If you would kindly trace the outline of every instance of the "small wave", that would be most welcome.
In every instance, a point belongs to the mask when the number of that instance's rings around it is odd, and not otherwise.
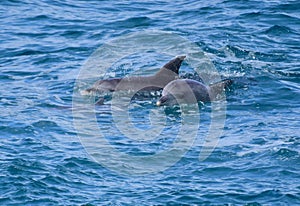
[[[134,28],[139,27],[150,26],[153,22],[153,20],[151,18],[147,17],[143,16],[145,17],[136,17],[128,18],[124,20],[114,22],[114,27],[123,28]]]
[[[298,78],[300,77],[300,73],[296,71],[291,71],[277,70],[278,71],[270,70],[270,69],[267,71],[273,74],[277,74],[278,76],[289,77],[289,78],[292,77]]]
[[[258,17],[262,15],[262,13],[258,11],[259,12],[254,12],[244,13],[239,16],[242,18],[254,18]]]
[[[221,50],[222,53],[223,51],[225,56],[229,56],[231,58],[228,60],[232,61],[245,62],[245,60],[253,61],[254,60],[260,61],[261,62],[256,62],[256,64],[260,63],[263,65],[267,64],[264,62],[277,62],[286,60],[286,56],[279,53],[266,53],[258,51],[253,51],[241,48],[241,47],[233,45],[225,45]]]
[[[230,45],[226,45],[223,49],[225,53],[228,52],[232,53],[236,58],[241,58],[243,59],[247,58],[250,53],[251,52],[247,50],[237,46]]]
[[[83,36],[86,32],[82,30],[68,30],[64,32],[63,32],[62,36],[64,36],[68,38],[77,38]]]
[[[41,14],[31,17],[26,18],[26,20],[31,21],[40,21],[50,19],[50,17],[46,15],[42,14]]]
[[[299,153],[297,151],[287,148],[281,148],[276,150],[275,151],[274,156],[279,159],[284,161],[291,160],[295,160],[300,159]]]
[[[15,79],[21,77],[22,77],[22,79],[31,77],[36,76],[40,74],[40,72],[28,71],[15,71],[9,70],[11,71],[6,71],[2,72],[4,79],[3,77],[3,81],[5,79]],[[2,75],[1,74],[0,79],[2,79]]]
[[[6,53],[10,55],[9,56],[13,57],[20,56],[27,56],[36,55],[45,54],[46,52],[38,50],[32,49],[20,49],[20,50],[9,52]]]
[[[294,11],[298,12],[300,7],[300,3],[297,1],[292,1],[287,3],[285,2],[282,4],[281,4],[274,6],[271,8],[269,9],[275,10],[288,12],[288,11],[292,12]]]
[[[45,130],[45,128],[49,129],[50,128],[54,128],[59,127],[55,122],[47,120],[41,120],[34,122],[32,125],[32,126],[37,127],[42,129],[44,128]]]
[[[275,25],[269,28],[264,32],[267,34],[278,35],[291,33],[292,31],[292,29],[286,26]]]
[[[8,134],[5,136],[10,135],[19,135],[23,134],[30,135],[34,135],[35,132],[33,127],[29,125],[23,125],[21,126],[13,125],[11,126],[0,126],[1,133]]]
[[[8,5],[11,6],[16,6],[16,5],[20,6],[20,4],[26,4],[26,2],[22,0],[2,0],[1,3],[2,4]]]
[[[295,82],[283,80],[280,80],[280,82],[287,86],[288,86],[288,88],[293,90],[299,93],[300,93],[300,84]]]

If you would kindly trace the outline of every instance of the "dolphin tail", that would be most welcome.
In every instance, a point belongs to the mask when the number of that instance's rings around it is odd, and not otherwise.
[[[216,99],[218,96],[219,95],[227,89],[232,85],[234,81],[231,79],[225,79],[220,81],[209,85],[210,91],[210,98],[212,99]]]

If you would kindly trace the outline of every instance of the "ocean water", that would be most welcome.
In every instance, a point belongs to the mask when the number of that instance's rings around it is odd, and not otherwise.
[[[293,0],[282,1],[272,0],[253,1],[243,0],[223,0],[201,1],[188,0],[162,1],[122,1],[2,0],[0,4],[1,29],[0,34],[0,110],[0,205],[300,205],[300,197],[300,5],[299,1]],[[200,159],[213,119],[212,112],[214,108],[212,104],[206,104],[196,108],[189,107],[180,109],[156,107],[155,102],[159,95],[134,100],[127,109],[113,106],[114,101],[108,97],[104,105],[94,106],[92,97],[74,104],[80,96],[80,87],[86,87],[99,78],[120,77],[133,72],[150,75],[172,58],[173,53],[189,54],[180,71],[182,75],[192,74],[193,70],[190,52],[177,41],[177,37],[196,45],[222,78],[232,78],[237,81],[226,95],[225,113],[213,117],[219,121],[224,118],[221,127],[222,133],[218,135],[208,157]],[[95,70],[87,81],[78,81],[91,61],[96,70],[105,66],[105,73]],[[181,147],[169,150],[179,137],[192,138],[179,143]],[[156,38],[148,38],[154,31]],[[101,51],[104,45],[112,46]],[[176,39],[168,39],[168,34]],[[173,49],[170,53],[166,45]],[[107,63],[110,57],[113,62]]]

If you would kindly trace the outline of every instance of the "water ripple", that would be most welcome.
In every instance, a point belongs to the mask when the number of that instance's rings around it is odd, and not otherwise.
[[[2,0],[0,10],[1,23],[0,40],[0,107],[1,111],[0,126],[0,176],[1,184],[0,205],[161,205],[165,204],[200,205],[299,205],[300,190],[299,183],[299,122],[300,112],[299,105],[300,85],[299,44],[300,30],[299,1],[249,1],[235,0],[195,1],[138,1],[134,3],[127,1],[88,1]],[[97,48],[113,38],[133,31],[162,30],[178,34],[197,44],[212,61],[222,77],[234,79],[236,83],[227,95],[226,123],[217,147],[207,160],[200,162],[198,158],[210,121],[210,105],[202,105],[199,132],[194,146],[172,167],[157,174],[132,178],[119,176],[91,159],[80,142],[73,124],[72,107],[73,87],[81,66]],[[168,108],[158,111],[165,114],[168,127],[151,143],[140,143],[125,137],[114,127],[109,104],[95,107],[95,116],[105,137],[119,151],[133,155],[151,155],[164,150],[175,141],[182,115],[180,109]],[[141,68],[149,73],[153,72],[168,59],[161,50],[161,54],[152,53],[136,54],[114,63],[106,74],[96,74],[95,79],[110,75],[120,77]],[[133,108],[130,112],[132,122],[141,130],[149,127],[149,110],[156,110],[154,98],[145,100],[133,100]],[[180,72],[181,77],[200,79],[185,61]]]

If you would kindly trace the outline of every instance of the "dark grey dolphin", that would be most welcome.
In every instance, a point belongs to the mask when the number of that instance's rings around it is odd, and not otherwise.
[[[125,90],[130,91],[128,90],[156,91],[161,89],[165,86],[170,82],[178,78],[178,73],[182,62],[185,58],[185,56],[177,56],[162,67],[158,72],[153,75],[147,76],[133,76],[121,78],[113,78],[104,80],[100,80],[95,83],[92,87],[85,90],[87,93],[96,92],[100,93],[103,92],[111,92]]]
[[[157,106],[161,106],[166,105],[170,106],[183,103],[186,104],[192,104],[200,101],[203,102],[208,102],[216,100],[219,94],[221,94],[224,90],[224,89],[232,84],[232,80],[227,79],[207,86],[200,82],[194,80],[188,79],[178,79],[171,82],[165,86],[162,92],[162,96],[157,102]]]

